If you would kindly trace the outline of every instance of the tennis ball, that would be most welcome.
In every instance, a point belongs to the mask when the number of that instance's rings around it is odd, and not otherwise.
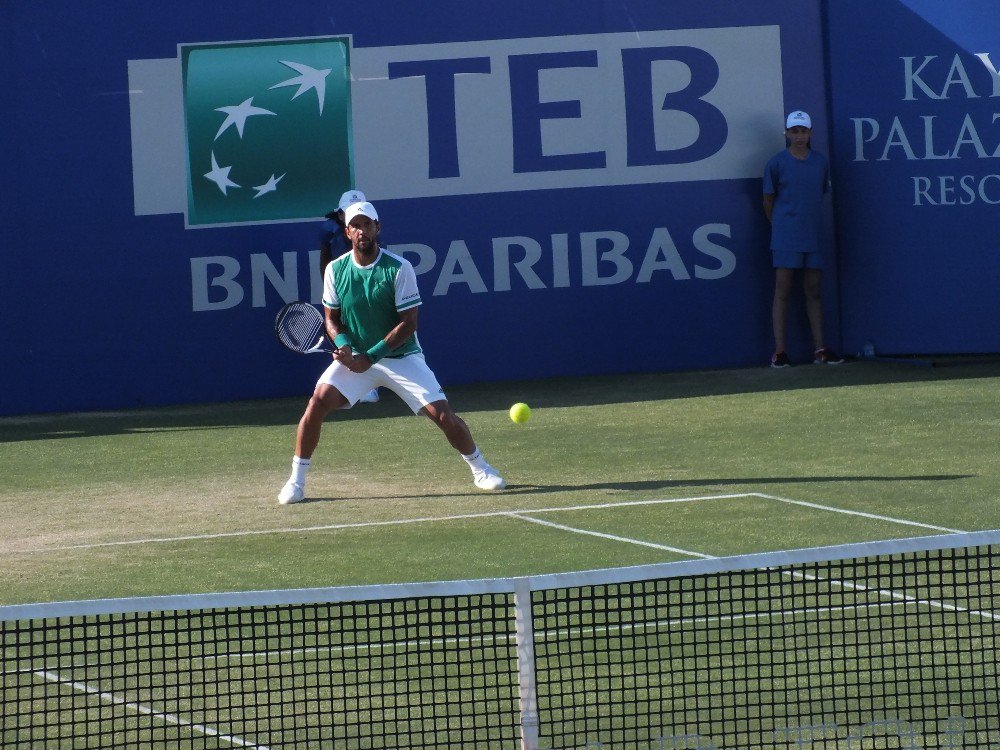
[[[510,419],[514,422],[520,424],[528,421],[531,415],[531,409],[526,403],[520,402],[515,404],[510,408],[509,413]]]

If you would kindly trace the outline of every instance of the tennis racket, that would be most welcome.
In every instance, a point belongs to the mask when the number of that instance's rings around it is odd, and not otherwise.
[[[286,304],[279,312],[275,321],[274,331],[279,342],[291,351],[304,354],[319,353],[332,353],[335,349],[327,336],[324,315],[313,305],[299,301]]]

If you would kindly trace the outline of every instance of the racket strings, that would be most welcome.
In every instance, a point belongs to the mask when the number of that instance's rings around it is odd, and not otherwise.
[[[304,352],[314,346],[323,334],[324,330],[324,317],[313,306],[302,303],[284,311],[277,321],[275,330],[280,341],[291,349]]]

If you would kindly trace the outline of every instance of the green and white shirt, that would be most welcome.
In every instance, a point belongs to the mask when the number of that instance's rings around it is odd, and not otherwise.
[[[327,267],[324,277],[323,305],[329,308],[340,310],[342,323],[355,351],[365,352],[382,340],[399,322],[399,313],[422,304],[415,272],[411,262],[381,247],[374,263],[363,267],[356,264],[351,250],[333,260]],[[415,332],[387,356],[395,357],[422,352]]]

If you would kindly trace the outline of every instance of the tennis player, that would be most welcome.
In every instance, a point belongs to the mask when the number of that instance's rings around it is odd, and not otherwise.
[[[472,471],[475,486],[484,490],[503,490],[506,480],[483,458],[465,421],[452,410],[433,372],[427,365],[416,334],[420,297],[415,272],[409,261],[378,246],[378,237],[381,227],[373,204],[361,201],[345,208],[345,233],[353,248],[330,263],[325,271],[323,300],[328,334],[337,348],[332,364],[322,373],[298,426],[291,475],[277,497],[281,504],[302,502],[310,459],[319,441],[323,421],[330,412],[355,403],[373,388],[383,386],[397,393],[415,414],[424,414],[441,429],[449,442],[462,456]]]

